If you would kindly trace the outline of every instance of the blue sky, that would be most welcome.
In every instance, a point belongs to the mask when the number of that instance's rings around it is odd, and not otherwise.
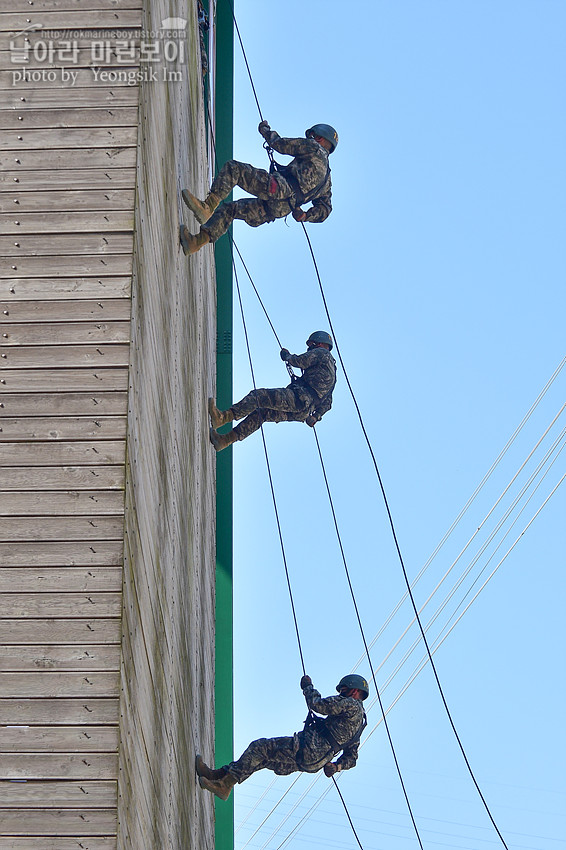
[[[445,0],[263,4],[237,0],[236,14],[264,116],[281,135],[300,135],[316,121],[333,123],[341,137],[332,164],[334,212],[323,225],[307,225],[341,353],[377,458],[410,579],[421,571],[564,358],[566,143],[564,99],[566,4],[553,0],[525,2]],[[544,435],[565,402],[566,367],[554,380],[414,589],[417,605],[423,605],[447,571],[451,571],[422,614],[427,623],[449,593],[455,594],[427,633],[433,643],[459,604],[455,619],[500,561],[498,570],[440,647],[434,658],[450,709],[477,779],[509,847],[559,850],[565,834],[564,647],[565,485],[559,486],[524,534],[520,535],[565,473],[564,413]],[[299,731],[307,711],[298,683],[302,674],[260,436],[234,446],[235,508],[235,754],[253,738]],[[321,692],[331,693],[340,676],[352,670],[364,651],[344,574],[312,431],[302,424],[265,427],[306,668]],[[379,633],[406,590],[381,496],[344,376],[340,371],[332,410],[317,427],[349,569],[368,641]],[[424,668],[388,713],[392,738],[425,848],[488,848],[499,843],[465,768],[428,667]],[[285,846],[353,847],[355,842],[336,791],[323,775],[308,793],[311,777],[278,778],[264,770],[236,789],[236,847],[274,849]],[[329,327],[302,227],[289,218],[254,230],[237,222],[233,233],[284,346],[301,353],[309,332]],[[365,850],[403,850],[417,845],[382,724],[374,705],[357,769],[343,775],[339,783]],[[422,644],[402,663],[417,636],[409,604],[404,601],[370,651],[385,705],[394,701],[422,657]],[[277,344],[243,271],[239,275],[257,385],[278,387],[288,382]],[[267,162],[257,129],[259,118],[239,48],[236,44],[234,157],[262,166]],[[252,385],[239,318],[235,315],[235,399]],[[318,802],[296,834],[296,823]],[[369,676],[367,660],[357,669]]]

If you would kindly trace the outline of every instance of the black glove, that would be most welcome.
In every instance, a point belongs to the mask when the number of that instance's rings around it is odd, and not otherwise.
[[[290,356],[290,352],[287,348],[282,348],[280,352],[280,356],[282,360],[286,362]]]
[[[309,675],[303,675],[300,682],[300,688],[304,690],[307,686],[312,685],[312,681]]]
[[[338,766],[334,763],[330,762],[325,765],[323,769],[325,774],[328,777],[332,777],[338,770]]]
[[[271,129],[269,123],[263,119],[258,126],[258,130],[261,135],[267,140],[268,135],[271,133]]]

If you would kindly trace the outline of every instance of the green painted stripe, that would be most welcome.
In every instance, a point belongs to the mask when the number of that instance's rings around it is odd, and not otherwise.
[[[216,621],[215,673],[215,760],[217,767],[233,759],[233,598],[232,581],[233,541],[232,488],[232,447],[217,455],[216,538]],[[218,0],[216,8],[216,68],[215,113],[217,161],[220,165],[233,157],[233,18],[230,0]],[[225,236],[215,244],[217,291],[217,403],[222,410],[232,403],[232,269],[229,237]],[[215,843],[216,850],[234,850],[234,808],[232,795],[227,802],[216,799]]]

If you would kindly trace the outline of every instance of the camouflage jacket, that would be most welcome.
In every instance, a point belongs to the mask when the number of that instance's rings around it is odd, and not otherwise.
[[[303,691],[308,708],[318,714],[327,715],[324,724],[338,745],[345,744],[353,738],[359,730],[364,718],[362,701],[340,695],[323,698],[313,685],[308,685]],[[300,741],[302,768],[308,772],[314,772],[321,769],[337,752],[323,735],[312,726],[299,733]],[[342,755],[335,761],[344,770],[354,767],[357,761],[360,739],[342,749]]]
[[[323,222],[330,214],[332,210],[331,197],[331,180],[328,162],[329,152],[321,145],[313,139],[299,138],[283,138],[275,131],[271,130],[265,137],[271,147],[279,153],[295,157],[290,164],[285,166],[297,181],[303,194],[306,195],[318,186],[327,173],[327,178],[316,197],[312,199],[312,206],[306,210],[306,220],[315,223]]]
[[[313,399],[313,413],[319,421],[332,406],[332,394],[336,381],[336,362],[328,350],[321,348],[313,348],[300,355],[291,354],[287,360],[290,365],[302,369],[302,374],[291,386],[299,385],[307,388],[312,391]]]

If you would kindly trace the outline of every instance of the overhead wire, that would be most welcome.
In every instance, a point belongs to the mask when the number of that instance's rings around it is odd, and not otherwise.
[[[560,454],[566,446],[564,443],[528,499],[504,536],[462,599],[432,643],[432,650],[433,654],[437,651],[480,594],[541,512],[551,498],[557,491],[566,476],[562,476],[532,517],[472,599],[449,628],[449,624],[497,552],[499,550],[547,475]],[[386,711],[388,713],[428,663],[428,657],[426,653]],[[387,688],[411,654],[421,641],[416,640],[383,685],[383,691]],[[427,624],[426,628],[429,629],[448,600],[446,600]],[[379,725],[381,721],[376,724],[365,736],[364,741],[368,740],[371,735]]]
[[[437,545],[417,575],[410,584],[414,588],[441,550],[503,459],[511,447],[566,364],[566,357],[564,357],[525,415],[473,492]],[[369,643],[370,650],[383,634],[408,597],[408,591],[405,591],[401,598],[390,613],[376,634]],[[362,663],[365,652],[354,666],[354,670]],[[477,529],[477,533],[485,522],[489,513]],[[547,432],[545,433],[539,442],[542,442]],[[555,419],[547,431],[554,424]]]
[[[505,554],[491,574],[474,597],[466,607],[444,636],[442,636],[442,631],[440,634],[435,640],[432,651],[435,652],[448,636],[478,596],[482,589],[484,589],[487,584],[517,544],[522,538],[524,534],[556,491],[565,478],[563,477],[549,495],[514,542]],[[415,669],[391,703],[387,707],[385,714],[388,714],[412,683],[416,677],[424,668],[428,661],[428,657],[425,655]],[[327,795],[330,789],[326,789],[307,813],[295,827],[292,833],[287,837],[289,838],[295,833],[315,809]],[[361,747],[365,746],[369,739],[383,721],[383,716],[379,720],[364,737],[363,741],[361,743]],[[279,830],[283,822],[290,817],[295,808],[299,805],[300,801],[298,801],[288,814],[282,823],[272,832],[271,837]],[[393,678],[393,673],[382,687],[382,693],[388,688]],[[560,439],[559,437],[555,442],[555,446],[547,452],[547,458],[549,458]],[[313,781],[305,793],[308,793],[315,783]],[[278,805],[278,803],[271,809],[270,816]],[[271,839],[270,837],[263,846],[265,848]],[[375,700],[371,702],[368,711],[376,701]],[[547,428],[543,434],[548,434],[549,428]],[[531,451],[528,457],[532,456],[533,452]],[[548,469],[543,478],[547,475],[549,471]],[[537,446],[540,444],[541,440],[539,440]],[[554,463],[557,458],[556,458],[551,462]],[[489,560],[493,558],[494,552]],[[554,418],[553,422],[555,422],[557,417]],[[246,847],[249,841],[243,846]],[[539,394],[539,398],[537,401],[541,399]],[[554,378],[557,373],[555,373]],[[562,446],[561,451],[564,446]]]
[[[419,609],[420,615],[448,577],[469,547],[527,465],[560,416],[566,408],[566,403],[547,427],[542,435],[520,466],[512,478],[464,546]],[[522,496],[533,479],[538,473],[550,455],[555,449],[563,437],[564,430],[549,450],[524,487],[491,533],[483,547],[463,576],[464,578],[475,564],[487,546],[491,542]],[[381,669],[400,643],[415,622],[414,617],[382,660],[378,669]],[[461,577],[451,591],[446,601],[453,595],[464,579]],[[361,656],[354,667],[359,666],[365,656]],[[406,600],[408,595],[406,592],[402,601]]]

